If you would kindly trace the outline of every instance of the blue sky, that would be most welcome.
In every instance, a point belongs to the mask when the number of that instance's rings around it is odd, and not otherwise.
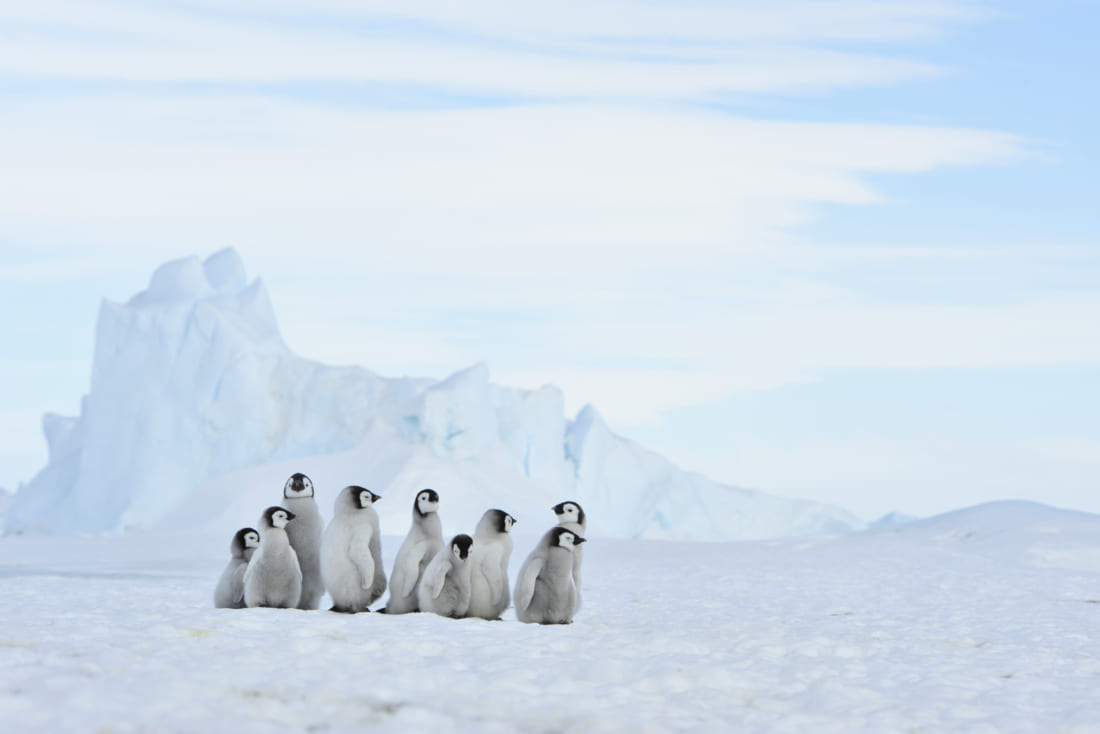
[[[126,300],[167,259],[233,245],[268,286],[287,341],[301,355],[332,363],[359,363],[385,374],[439,376],[482,360],[505,385],[559,384],[572,411],[593,402],[615,428],[682,464],[729,483],[842,504],[869,519],[890,510],[928,514],[991,499],[1019,496],[1100,513],[1100,216],[1093,202],[1100,116],[1093,76],[1100,58],[1091,35],[1100,13],[1087,2],[986,2],[564,3],[518,11],[508,3],[206,1],[157,3],[53,1],[4,4],[0,23],[0,305],[3,309],[0,414],[0,485],[13,489],[45,463],[40,413],[75,414],[88,385],[98,299]]]

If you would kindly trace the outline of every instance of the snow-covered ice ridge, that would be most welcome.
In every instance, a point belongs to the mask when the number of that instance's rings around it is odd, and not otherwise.
[[[561,391],[550,385],[527,391],[493,385],[486,366],[478,364],[442,380],[383,377],[359,366],[331,367],[294,355],[282,339],[267,292],[259,279],[249,281],[237,252],[225,248],[203,261],[194,256],[166,263],[156,270],[148,287],[124,304],[103,301],[97,324],[91,388],[77,418],[46,414],[43,424],[49,450],[48,465],[17,493],[3,525],[6,533],[42,532],[56,534],[116,532],[155,525],[168,514],[231,529],[253,522],[258,511],[278,499],[277,489],[291,472],[302,471],[313,477],[324,510],[342,485],[366,485],[388,499],[379,508],[386,533],[402,527],[415,491],[430,486],[443,492],[445,511],[467,512],[474,519],[489,505],[508,507],[519,519],[527,506],[544,515],[548,506],[567,498],[579,501],[593,520],[592,533],[603,536],[703,540],[724,540],[849,531],[863,524],[841,508],[725,486],[678,468],[662,457],[614,434],[592,405],[567,420]]]

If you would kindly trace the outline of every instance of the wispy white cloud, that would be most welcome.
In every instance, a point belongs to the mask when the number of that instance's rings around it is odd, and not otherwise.
[[[918,171],[944,165],[1000,161],[1020,155],[1020,141],[1008,135],[950,128],[782,123],[593,106],[378,112],[324,108],[264,97],[182,100],[99,97],[27,102],[0,121],[0,153],[6,162],[0,212],[9,231],[32,240],[70,229],[95,242],[157,240],[174,246],[211,230],[293,249],[305,238],[338,250],[370,242],[403,247],[377,254],[387,265],[424,267],[424,247],[448,269],[569,264],[559,248],[584,247],[589,264],[597,265],[604,247],[616,263],[628,249],[638,261],[680,259],[700,252],[758,246],[770,233],[800,221],[807,203],[867,204],[880,198],[861,173]],[[493,259],[472,263],[463,247],[490,247]],[[65,219],[56,219],[57,201],[65,201]]]
[[[0,21],[13,31],[0,47],[0,73],[84,80],[247,83],[343,81],[425,85],[455,91],[566,99],[677,100],[706,98],[718,93],[758,92],[888,83],[937,75],[941,70],[926,62],[865,50],[839,50],[826,42],[872,40],[877,43],[929,35],[976,14],[959,3],[784,2],[756,8],[743,5],[660,3],[628,1],[602,4],[568,3],[539,8],[494,2],[468,3],[453,7],[437,3],[310,4],[288,3],[200,3],[162,5],[56,0],[0,7]]]
[[[238,32],[244,27],[278,25],[365,33],[472,37],[484,41],[507,38],[577,39],[593,43],[610,40],[641,42],[854,42],[895,43],[938,36],[960,22],[989,16],[986,5],[962,0],[918,2],[910,0],[778,0],[764,4],[630,0],[611,0],[595,4],[578,0],[567,0],[544,6],[519,6],[503,0],[483,0],[463,4],[441,3],[434,0],[323,0],[307,3],[296,0],[193,0],[185,4],[107,0],[29,0],[5,3],[0,16],[9,23],[33,24],[38,28],[83,28],[98,31],[130,31],[135,38],[177,33],[181,35],[223,27]]]
[[[697,59],[655,61],[572,57],[546,53],[460,46],[453,48],[420,41],[372,41],[367,43],[331,38],[327,33],[304,39],[298,33],[274,38],[227,39],[221,46],[209,41],[159,49],[72,42],[8,42],[0,47],[0,72],[89,80],[274,84],[287,82],[350,81],[384,84],[429,85],[441,89],[471,93],[493,93],[536,98],[620,100],[707,99],[719,93],[784,91],[792,89],[877,84],[930,77],[940,73],[935,66],[880,56],[793,47],[773,47],[714,52]]]

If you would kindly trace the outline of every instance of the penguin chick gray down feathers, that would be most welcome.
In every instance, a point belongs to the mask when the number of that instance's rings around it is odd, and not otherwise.
[[[320,546],[324,526],[315,498],[313,485],[309,477],[300,473],[295,473],[285,482],[283,505],[294,514],[294,519],[287,527],[287,534],[291,545],[297,554],[302,573],[302,595],[296,606],[305,610],[316,609],[324,592],[324,586],[320,571]]]
[[[334,507],[334,514],[323,536],[320,558],[321,572],[324,584],[333,600],[333,611],[356,612],[369,611],[368,607],[380,596],[385,587],[385,576],[381,569],[379,537],[379,521],[372,504],[381,498],[369,490],[359,486],[347,486],[338,494]],[[377,580],[380,574],[382,579],[380,588]]]
[[[559,525],[567,528],[583,537],[587,536],[586,516],[580,505],[573,501],[563,501],[552,508],[556,515]],[[574,615],[580,610],[582,603],[581,569],[584,549],[582,545],[576,545],[573,552],[573,578],[576,591],[576,605],[574,611]]]
[[[248,564],[244,577],[244,600],[247,607],[267,607],[290,608],[295,607],[300,599],[302,576],[297,556],[290,544],[285,528],[290,521],[294,519],[294,514],[282,507],[272,506],[267,509],[260,518],[259,527],[261,541]]]
[[[510,599],[508,566],[513,547],[510,531],[515,523],[514,517],[500,509],[491,509],[484,513],[476,529],[470,558],[471,574],[471,597],[468,615],[493,620],[498,619],[508,606]]]
[[[514,599],[517,617],[521,622],[547,624],[566,624],[572,622],[576,607],[576,591],[572,576],[573,554],[576,546],[585,542],[584,538],[563,526],[557,526],[547,533],[524,562],[517,580]]]
[[[425,569],[443,546],[441,523],[438,513],[439,495],[434,489],[423,489],[415,496],[412,511],[412,525],[395,558],[389,583],[390,595],[384,611],[389,614],[401,614],[419,611],[418,586]]]
[[[465,616],[469,605],[470,597],[470,571],[469,554],[473,540],[468,534],[455,535],[447,546],[439,551],[428,565],[418,588],[418,602],[421,611],[457,618]]]
[[[260,541],[259,533],[254,528],[242,528],[235,533],[230,545],[231,557],[215,589],[214,601],[217,608],[244,608],[244,574],[251,558]]]

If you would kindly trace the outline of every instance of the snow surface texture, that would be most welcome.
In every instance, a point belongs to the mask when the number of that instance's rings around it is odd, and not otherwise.
[[[230,473],[278,462],[278,473],[260,473],[278,487],[294,471],[306,472],[331,497],[347,483],[367,486],[388,500],[379,507],[384,532],[391,532],[386,513],[402,526],[415,492],[429,486],[444,493],[444,512],[463,505],[476,517],[489,506],[545,508],[566,498],[579,501],[594,520],[591,533],[602,536],[721,540],[846,531],[861,526],[859,519],[834,506],[780,498],[720,484],[677,468],[663,458],[613,434],[594,408],[587,406],[572,421],[565,419],[562,393],[552,385],[525,391],[493,385],[485,365],[476,365],[442,381],[385,378],[359,367],[330,367],[295,356],[283,342],[266,292],[260,280],[249,283],[237,252],[225,248],[202,262],[196,256],[167,263],[156,270],[147,289],[123,304],[103,301],[98,319],[91,389],[77,418],[46,414],[43,425],[49,449],[48,465],[18,492],[5,519],[5,533],[98,533],[150,527],[175,510],[174,518],[224,529],[222,510],[250,491],[257,497],[229,515],[234,531],[279,497],[241,473],[227,482]],[[470,504],[463,491],[482,501]]]
[[[501,621],[268,609],[216,610],[209,595],[224,564],[225,538],[135,533],[116,538],[0,538],[0,715],[6,732],[158,731],[259,732],[431,731],[435,732],[726,731],[751,732],[1052,732],[1096,734],[1100,725],[1100,517],[1024,503],[998,503],[886,530],[834,536],[716,544],[596,539],[586,544],[585,606],[573,625],[545,627],[518,623],[510,609]],[[539,535],[516,537],[516,555],[523,558]],[[386,537],[387,569],[400,538]]]

